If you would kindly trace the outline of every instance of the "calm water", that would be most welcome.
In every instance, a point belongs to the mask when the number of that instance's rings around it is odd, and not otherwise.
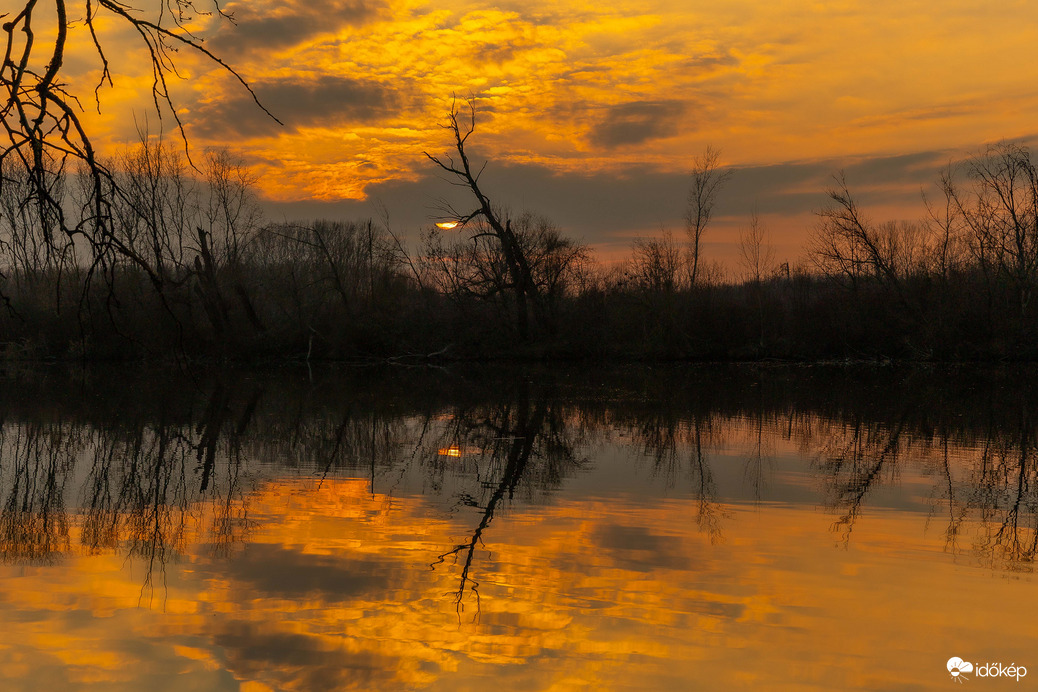
[[[950,657],[1033,669],[1020,682],[965,674],[970,687],[1027,689],[1038,681],[1038,583],[1034,571],[1038,495],[1038,375],[1029,371],[702,368],[595,371],[287,370],[269,373],[194,373],[191,379],[141,373],[10,372],[0,394],[0,676],[3,690],[427,690],[945,689],[956,682],[945,668]]]

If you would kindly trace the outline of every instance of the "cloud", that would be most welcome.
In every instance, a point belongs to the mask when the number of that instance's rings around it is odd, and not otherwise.
[[[231,135],[250,137],[294,132],[303,126],[367,122],[386,117],[397,107],[399,100],[396,92],[376,82],[358,80],[330,75],[323,75],[315,79],[293,78],[253,83],[253,88],[260,102],[286,126],[281,128],[259,109],[249,94],[237,88],[232,96],[204,103],[190,119],[196,133],[209,138]]]
[[[714,223],[708,234],[708,245],[719,248],[715,258],[737,258],[738,235],[755,207],[761,215],[784,259],[795,259],[806,243],[814,212],[827,204],[825,189],[833,184],[832,175],[843,169],[852,192],[867,214],[876,219],[918,219],[925,215],[919,190],[932,184],[939,170],[953,157],[949,151],[940,150],[900,156],[823,159],[736,168],[718,198]],[[480,182],[490,198],[516,213],[528,210],[549,217],[569,236],[596,247],[607,256],[627,254],[634,238],[658,233],[663,227],[683,238],[683,216],[689,185],[687,170],[661,171],[650,165],[632,165],[621,170],[560,174],[544,165],[491,162]],[[414,248],[419,229],[429,227],[438,200],[445,199],[462,211],[473,205],[465,191],[451,186],[431,170],[418,179],[391,181],[367,186],[368,200],[377,200],[390,211],[393,230],[409,238]],[[303,220],[317,218],[361,218],[378,215],[373,201],[350,200],[337,202],[265,202],[271,220]],[[484,160],[478,151],[472,151],[473,161]]]
[[[596,243],[609,233],[630,229],[657,228],[662,221],[679,218],[687,190],[686,174],[655,171],[648,167],[632,167],[621,174],[601,172],[585,174],[559,174],[546,167],[534,164],[506,164],[491,160],[480,182],[485,192],[495,201],[516,212],[528,210],[543,214],[560,224],[570,235]],[[445,199],[460,211],[472,206],[472,201],[464,189],[454,188],[430,168],[420,179],[409,181],[398,180],[367,186],[368,199],[377,199],[390,210],[395,230],[406,230],[428,226],[438,200]],[[371,202],[352,200],[339,202],[268,203],[267,208],[274,218],[300,219],[341,215],[353,218],[373,214]],[[476,151],[471,151],[472,160],[481,162],[484,158]]]
[[[293,2],[240,2],[229,5],[226,10],[234,19],[233,23],[221,22],[218,33],[208,41],[217,54],[239,55],[253,51],[267,52],[295,46],[315,36],[336,31],[345,26],[360,26],[376,18],[387,8],[384,2],[364,0],[297,0]]]
[[[678,133],[682,117],[686,111],[686,104],[680,101],[665,100],[661,101],[638,101],[620,104],[608,108],[605,117],[593,126],[589,139],[593,145],[611,149],[621,146],[639,144],[649,140],[669,137]]]

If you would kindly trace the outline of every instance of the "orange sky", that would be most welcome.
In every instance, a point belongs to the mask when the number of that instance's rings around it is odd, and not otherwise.
[[[421,154],[443,152],[449,141],[440,125],[453,93],[475,97],[480,112],[474,151],[493,160],[484,180],[497,199],[513,208],[544,212],[577,237],[603,248],[626,245],[638,234],[680,229],[689,161],[708,144],[720,149],[725,163],[739,168],[720,203],[718,224],[707,240],[719,258],[730,252],[755,203],[773,232],[782,259],[795,255],[830,174],[845,167],[851,185],[879,216],[920,217],[919,191],[942,165],[1001,138],[1031,138],[1038,95],[1038,63],[1031,54],[1038,34],[1038,7],[1032,3],[949,0],[937,6],[915,0],[639,1],[613,2],[350,0],[251,0],[226,4],[236,23],[204,17],[195,24],[209,48],[238,69],[285,126],[267,120],[241,88],[211,66],[179,55],[186,79],[175,86],[176,98],[194,146],[225,145],[240,151],[254,167],[273,216],[368,215],[372,197],[385,201],[401,231],[410,232],[427,222],[436,198],[453,194]],[[102,91],[102,114],[91,119],[105,142],[132,141],[148,109],[147,73],[133,74],[144,62],[127,49],[129,36],[109,27],[109,54],[127,56],[117,64],[115,88]],[[66,67],[88,101],[96,69],[84,31]]]

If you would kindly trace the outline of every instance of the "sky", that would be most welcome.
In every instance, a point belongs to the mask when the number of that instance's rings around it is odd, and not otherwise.
[[[810,0],[632,0],[623,2],[355,0],[250,0],[222,5],[234,22],[216,15],[195,17],[190,26],[210,50],[236,69],[283,126],[266,116],[232,77],[216,66],[182,51],[175,56],[183,78],[170,86],[192,147],[229,146],[252,167],[269,218],[368,217],[383,204],[395,230],[413,238],[429,225],[442,198],[470,205],[422,154],[445,154],[452,141],[443,126],[453,98],[475,100],[476,130],[468,144],[475,159],[489,161],[482,181],[493,200],[513,210],[543,214],[606,257],[626,252],[634,238],[670,230],[681,237],[691,160],[710,145],[733,170],[705,239],[706,258],[729,263],[737,256],[738,235],[756,208],[780,260],[798,261],[832,175],[840,170],[874,220],[922,218],[921,191],[930,191],[940,169],[1002,139],[1029,141],[1038,133],[1038,63],[1032,56],[1038,33],[1038,4],[1024,1]],[[114,86],[100,91],[101,112],[83,115],[108,152],[136,139],[140,123],[173,137],[171,118],[157,119],[149,94],[150,73],[135,37],[109,20],[100,35],[113,62]],[[65,73],[90,106],[99,66],[85,31],[77,31]]]

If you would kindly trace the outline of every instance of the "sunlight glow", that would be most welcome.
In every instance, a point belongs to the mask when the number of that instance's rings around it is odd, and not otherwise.
[[[438,228],[446,230],[451,230],[457,228],[461,223],[457,221],[449,221],[447,222],[438,222],[435,224]]]

